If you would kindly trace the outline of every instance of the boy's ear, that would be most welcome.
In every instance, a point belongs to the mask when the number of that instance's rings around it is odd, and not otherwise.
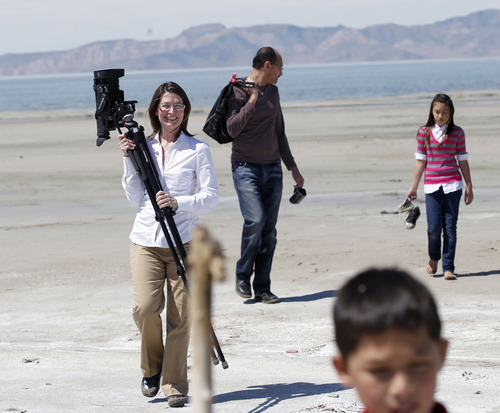
[[[439,368],[440,370],[444,364],[446,358],[447,350],[448,350],[449,342],[448,340],[442,340],[441,345],[441,362]]]
[[[332,363],[336,370],[339,377],[343,383],[346,387],[354,387],[352,379],[347,370],[347,366],[345,361],[343,357],[339,354],[332,357]]]

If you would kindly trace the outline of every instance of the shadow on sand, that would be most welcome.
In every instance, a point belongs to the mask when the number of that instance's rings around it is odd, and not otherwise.
[[[310,302],[319,300],[324,299],[328,299],[336,297],[337,291],[333,290],[327,290],[325,291],[301,296],[289,297],[280,297],[280,302]],[[255,304],[259,303],[252,299],[247,299],[249,300],[244,301],[244,304]]]
[[[257,406],[248,411],[248,413],[259,413],[276,406],[282,401],[302,397],[325,394],[346,390],[340,383],[324,384],[317,384],[301,382],[294,383],[261,385],[247,387],[247,389],[233,392],[216,395],[214,404],[218,404],[233,401],[241,401],[262,400]]]
[[[457,273],[457,277],[458,279],[468,277],[481,277],[495,275],[500,275],[500,270],[490,270],[492,271],[487,271],[471,273],[466,273],[460,274],[462,273]],[[435,275],[434,278],[442,278],[443,274],[439,275]]]
[[[248,413],[260,413],[278,405],[281,401],[303,397],[333,393],[348,389],[339,383],[323,384],[317,384],[301,382],[295,382],[295,383],[259,385],[247,387],[246,389],[232,392],[215,395],[213,405],[229,402],[241,401],[242,402],[261,401],[258,405],[248,410]],[[167,398],[158,398],[148,402],[151,404],[167,403]],[[188,403],[193,401],[188,398]]]
[[[472,273],[459,274],[458,278],[463,277],[477,277],[495,275],[500,275],[500,270],[494,270],[490,271],[487,271]]]

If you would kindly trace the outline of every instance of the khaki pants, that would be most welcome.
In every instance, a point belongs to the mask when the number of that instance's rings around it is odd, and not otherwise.
[[[188,308],[188,294],[181,277],[177,273],[177,267],[169,248],[147,247],[132,244],[130,256],[134,296],[133,318],[141,334],[141,368],[144,377],[150,377],[162,371],[162,388],[166,397],[173,395],[188,395],[187,367],[187,355],[190,331]],[[161,314],[165,306],[165,283],[167,296],[166,323],[166,333],[165,346],[163,342],[163,332]]]

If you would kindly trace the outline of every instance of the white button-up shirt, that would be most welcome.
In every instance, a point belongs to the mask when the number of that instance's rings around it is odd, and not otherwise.
[[[198,214],[213,210],[218,202],[218,187],[211,154],[207,143],[181,133],[177,141],[170,146],[163,162],[162,147],[157,134],[153,139],[147,138],[147,144],[152,157],[156,162],[159,179],[163,190],[177,199],[178,207],[174,219],[183,244],[191,240],[191,229],[198,225]],[[132,162],[131,158],[124,156],[124,173],[122,179],[122,184],[128,200],[139,205],[137,213],[130,236],[131,242],[143,246],[168,248],[168,244],[159,223],[156,221],[155,212],[145,187]]]

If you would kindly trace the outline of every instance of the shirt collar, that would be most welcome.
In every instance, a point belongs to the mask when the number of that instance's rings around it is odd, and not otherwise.
[[[181,132],[176,142],[180,141],[185,142],[187,141],[187,137],[181,130]],[[153,142],[155,142],[159,143],[159,134],[160,132],[158,130],[152,139]]]
[[[438,138],[444,135],[445,135],[448,124],[446,124],[441,127],[436,124],[435,125],[432,130],[434,137]]]
[[[433,130],[434,131],[441,131],[442,133],[445,132],[448,126],[448,124],[445,124],[441,127],[436,124],[435,123]]]

